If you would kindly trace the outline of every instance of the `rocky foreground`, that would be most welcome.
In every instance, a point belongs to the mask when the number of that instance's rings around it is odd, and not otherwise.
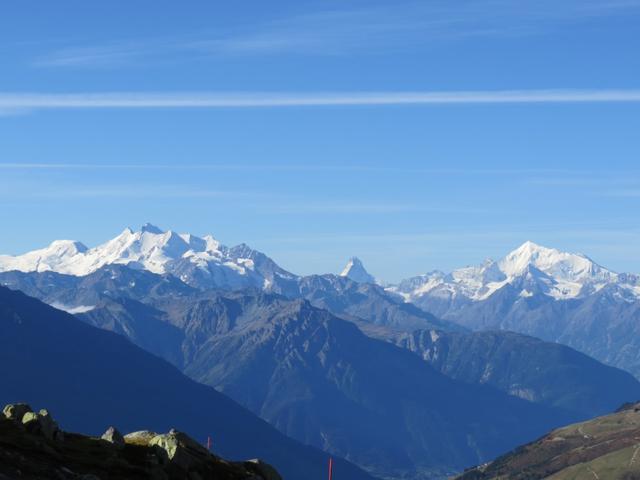
[[[459,480],[640,480],[640,403],[626,405],[613,414],[601,417],[555,430],[538,440],[524,446],[487,464],[471,469],[456,479]]]
[[[47,409],[34,412],[27,404],[12,404],[6,406],[0,416],[0,480],[18,479],[41,480],[47,479],[66,480],[146,479],[155,480],[281,480],[280,475],[270,466],[258,460],[243,462],[229,462],[214,455],[197,442],[181,432],[173,430],[163,434],[147,431],[135,432],[123,435],[112,426],[99,438],[62,431]]]

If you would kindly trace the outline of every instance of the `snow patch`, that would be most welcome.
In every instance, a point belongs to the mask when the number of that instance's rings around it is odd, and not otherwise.
[[[85,313],[91,311],[97,307],[94,305],[89,305],[69,306],[62,304],[56,302],[49,305],[52,307],[66,312],[72,314],[78,314]]]

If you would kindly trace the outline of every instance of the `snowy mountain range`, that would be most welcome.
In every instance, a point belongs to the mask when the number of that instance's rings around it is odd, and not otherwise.
[[[522,285],[519,295],[523,297],[531,297],[538,292],[558,300],[564,300],[585,297],[599,291],[607,285],[616,285],[635,298],[640,297],[640,277],[628,274],[618,274],[599,265],[583,254],[566,253],[528,241],[497,262],[489,259],[480,265],[461,268],[447,274],[438,270],[405,280],[394,286],[389,287],[389,291],[400,294],[408,301],[413,302],[425,296],[447,299],[453,303],[462,303],[485,300],[506,285],[518,282]]]
[[[89,248],[80,242],[68,240],[56,240],[46,247],[17,256],[0,255],[0,272],[16,271],[27,272],[53,272],[77,276],[86,276],[107,265],[121,265],[158,274],[172,274],[187,284],[198,287],[234,289],[251,287],[261,289],[283,291],[282,284],[299,282],[300,277],[281,268],[272,259],[244,244],[228,248],[210,235],[201,237],[162,229],[147,223],[137,232],[127,228],[116,237],[94,248]],[[486,300],[506,285],[521,284],[520,297],[529,297],[540,293],[558,300],[584,298],[599,291],[606,286],[615,285],[630,302],[640,297],[640,277],[632,274],[618,274],[599,265],[583,254],[566,253],[528,241],[498,261],[487,260],[480,265],[461,268],[448,273],[435,271],[407,279],[388,287],[388,291],[400,295],[408,302],[420,303],[420,298],[427,297],[447,301],[454,305]],[[360,259],[352,257],[339,275],[358,283],[377,283],[375,278],[368,273]]]
[[[291,279],[296,277],[277,266],[271,259],[243,244],[230,248],[223,245],[210,235],[202,237],[162,230],[152,224],[145,224],[138,232],[128,228],[114,238],[94,248],[89,248],[77,241],[56,240],[47,247],[17,256],[0,255],[0,272],[12,271],[31,272],[53,272],[77,276],[86,276],[107,265],[126,265],[131,268],[145,270],[158,274],[172,274],[189,284],[198,285],[202,283],[229,288],[267,288],[276,278]]]
[[[77,276],[86,276],[107,265],[121,265],[158,274],[172,274],[191,286],[210,288],[214,286],[227,289],[254,288],[283,291],[283,284],[299,282],[300,277],[281,268],[272,259],[244,244],[228,248],[210,235],[201,237],[162,229],[150,224],[146,224],[137,231],[127,228],[116,237],[94,248],[89,248],[80,242],[69,240],[56,240],[46,247],[17,256],[0,255],[0,272],[14,271],[29,272],[53,272]],[[632,274],[618,274],[599,265],[583,254],[566,253],[528,241],[496,262],[490,259],[477,266],[469,266],[446,273],[438,270],[404,280],[387,288],[389,292],[401,295],[405,301],[420,304],[423,297],[445,300],[454,306],[487,299],[506,285],[522,285],[518,295],[525,297],[542,294],[558,300],[583,298],[600,291],[603,287],[614,285],[619,289],[619,294],[631,302],[640,297],[640,277]],[[358,283],[377,283],[376,279],[368,273],[360,259],[352,257],[339,275]]]

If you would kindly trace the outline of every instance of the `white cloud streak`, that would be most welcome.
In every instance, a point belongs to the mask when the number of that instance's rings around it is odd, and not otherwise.
[[[618,90],[614,89],[600,90],[587,90],[565,89],[563,90],[515,90],[491,91],[393,92],[298,93],[210,93],[206,92],[184,93],[70,93],[66,94],[48,93],[0,93],[0,110],[5,112],[50,109],[134,109],[169,108],[249,108],[359,106],[488,104],[559,103],[640,102],[640,89]]]

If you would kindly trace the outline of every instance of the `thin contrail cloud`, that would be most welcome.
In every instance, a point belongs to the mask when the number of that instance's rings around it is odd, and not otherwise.
[[[572,90],[516,90],[494,91],[372,92],[340,93],[213,93],[209,92],[191,93],[70,93],[66,94],[50,93],[0,93],[0,111],[9,112],[17,112],[42,109],[89,109],[110,108],[115,109],[160,108],[230,108],[356,106],[415,105],[464,104],[563,103],[628,102],[640,102],[640,90]]]

